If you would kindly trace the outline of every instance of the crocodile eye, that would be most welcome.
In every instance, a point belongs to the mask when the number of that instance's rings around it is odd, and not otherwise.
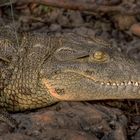
[[[90,58],[92,59],[90,60],[105,62],[103,61],[107,61],[109,59],[109,55],[106,53],[102,51],[97,51],[93,53]]]

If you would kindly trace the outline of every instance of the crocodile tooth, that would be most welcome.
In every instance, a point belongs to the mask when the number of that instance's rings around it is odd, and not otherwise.
[[[128,84],[129,85],[130,85],[134,82],[129,81]]]
[[[115,83],[111,84],[114,86],[117,84]]]
[[[109,81],[107,84],[108,85],[110,85]]]
[[[137,82],[136,81],[135,86],[139,86],[139,83]]]
[[[118,83],[115,85],[119,86],[121,84]]]
[[[125,85],[123,82],[121,84],[122,86]]]
[[[102,83],[101,81],[101,85],[104,85],[103,81]]]

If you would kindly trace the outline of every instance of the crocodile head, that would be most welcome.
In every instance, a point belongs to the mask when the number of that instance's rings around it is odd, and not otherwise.
[[[44,84],[51,90],[52,89],[52,95],[61,100],[83,100],[106,99],[140,99],[140,62],[132,60],[123,54],[118,48],[113,46],[99,38],[84,35],[84,36],[73,34],[66,34],[62,39],[58,41],[59,47],[55,50],[53,54],[44,64],[42,68],[41,72],[44,77],[45,74],[47,80],[43,80]]]
[[[100,99],[140,99],[140,62],[132,60],[123,54],[115,47],[106,42],[101,39],[87,35],[80,35],[72,33],[65,33],[59,36],[56,35],[52,37],[40,34],[23,34],[20,38],[19,45],[15,45],[15,43],[11,43],[15,40],[7,40],[7,38],[0,38],[1,43],[0,64],[1,68],[0,75],[0,106],[4,107],[8,110],[15,111],[38,108],[43,107],[62,100],[71,101],[102,100]]]

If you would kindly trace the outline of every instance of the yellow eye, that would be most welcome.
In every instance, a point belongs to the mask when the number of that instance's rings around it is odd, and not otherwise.
[[[98,51],[94,52],[91,56],[91,60],[104,62],[105,61],[109,59],[109,55],[106,53],[102,51]]]

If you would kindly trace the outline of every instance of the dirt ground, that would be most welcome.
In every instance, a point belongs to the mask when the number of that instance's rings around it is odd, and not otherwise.
[[[91,140],[140,140],[140,100],[130,100],[112,101],[108,101],[76,102],[64,102],[58,103],[52,106],[41,109],[28,112],[16,113],[11,115],[18,121],[18,128],[14,129],[10,128],[7,124],[1,122],[0,127],[0,140],[17,140],[15,139],[24,140]],[[50,32],[62,32],[71,31],[84,33],[87,32],[98,35],[102,37],[106,40],[117,46],[120,50],[124,52],[124,55],[127,55],[133,59],[140,61],[140,36],[134,36],[135,32],[131,28],[133,24],[140,22],[140,15],[131,16],[127,17],[126,15],[112,14],[113,13],[99,15],[94,13],[74,11],[49,7],[33,3],[31,4],[13,5],[13,12],[11,12],[11,6],[6,6],[0,7],[1,25],[4,26],[4,24],[15,24],[18,31],[36,31],[40,32],[44,31],[49,33]]]

